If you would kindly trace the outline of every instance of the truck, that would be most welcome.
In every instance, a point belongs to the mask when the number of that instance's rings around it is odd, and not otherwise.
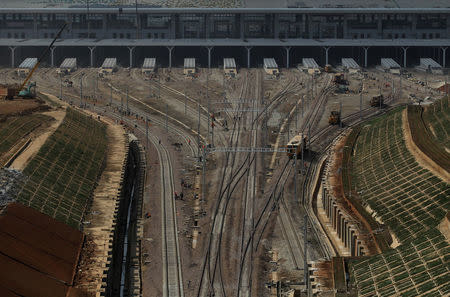
[[[370,102],[370,106],[373,107],[379,107],[383,105],[384,99],[383,95],[381,93],[380,95],[374,96],[371,98]]]
[[[346,85],[348,84],[347,79],[346,81],[343,73],[338,73],[340,74],[335,74],[333,81],[336,84]]]
[[[3,100],[10,100],[17,96],[19,85],[9,85],[5,84],[7,85],[0,85],[0,99]]]
[[[341,115],[339,111],[334,110],[330,112],[329,119],[329,124],[331,125],[335,125],[339,124],[341,119],[340,120]]]

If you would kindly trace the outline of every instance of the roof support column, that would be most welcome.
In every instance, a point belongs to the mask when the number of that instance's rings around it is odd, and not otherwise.
[[[95,46],[93,47],[88,47],[90,51],[90,67],[94,67],[94,52],[96,48]]]
[[[289,68],[290,62],[289,64],[290,60],[290,51],[291,47],[284,47],[284,48],[286,51],[286,68]]]
[[[15,53],[16,47],[11,47],[10,45],[9,49],[11,50],[11,68],[14,68],[15,66]]]
[[[208,52],[208,69],[212,68],[211,67],[211,52],[213,48],[214,47],[206,47],[206,48]]]
[[[324,47],[325,51],[325,63],[326,65],[330,63],[328,63],[329,59],[328,52],[331,47]]]
[[[250,54],[252,47],[246,47],[247,53],[247,68],[250,68]]]
[[[57,47],[52,47],[50,48],[51,54],[51,66],[53,69],[54,65],[54,51],[56,48]]]
[[[406,68],[407,62],[407,49],[410,47],[402,47],[403,51],[403,67]]]
[[[169,69],[171,69],[172,65],[172,50],[175,48],[172,46],[168,46],[167,48],[169,52]]]
[[[443,55],[443,59],[442,66],[444,69],[446,66],[446,53],[447,47],[441,47],[443,53],[442,57]]]
[[[364,51],[364,67],[367,68],[367,55],[369,47],[363,47]]]
[[[129,51],[129,68],[132,68],[133,64],[133,49],[134,51],[135,47],[128,47]]]

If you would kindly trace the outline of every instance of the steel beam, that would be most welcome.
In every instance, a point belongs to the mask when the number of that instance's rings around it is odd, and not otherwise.
[[[369,47],[363,47],[364,51],[364,67],[367,68],[367,61],[368,51]]]
[[[90,67],[94,67],[94,52],[96,48],[95,46],[93,47],[88,47],[90,51]]]
[[[406,68],[407,62],[407,51],[409,47],[402,47],[403,53],[403,67]]]
[[[206,48],[208,52],[208,69],[212,68],[211,67],[211,52],[213,48],[214,47],[206,47]]]
[[[17,47],[11,47],[10,45],[9,49],[11,50],[11,68],[14,68],[15,66],[15,51]]]
[[[50,52],[51,56],[51,66],[53,69],[54,65],[54,51],[56,48],[57,47],[52,47],[50,48],[51,54]]]
[[[132,68],[133,64],[133,52],[135,48],[136,47],[128,47],[129,51],[129,68]]]
[[[175,48],[172,46],[168,46],[167,48],[169,52],[169,69],[171,69],[172,65],[172,50]]]
[[[327,62],[329,61],[329,57],[328,52],[330,48],[331,47],[324,47],[325,51],[325,63],[326,65],[330,63]]]
[[[252,48],[253,47],[246,47],[247,51],[247,68],[250,68],[250,52]]]
[[[290,60],[290,51],[291,47],[284,47],[284,48],[286,51],[286,68],[289,68],[290,62],[289,64]]]
[[[443,54],[443,58],[442,67],[445,68],[446,66],[446,53],[447,47],[441,47]]]

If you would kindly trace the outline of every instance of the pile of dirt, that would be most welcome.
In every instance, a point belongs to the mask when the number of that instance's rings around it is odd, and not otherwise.
[[[45,101],[38,99],[16,99],[14,100],[4,100],[0,101],[0,122],[5,121],[8,117],[15,116],[21,116],[30,114],[37,111],[46,111],[51,108],[45,104]]]

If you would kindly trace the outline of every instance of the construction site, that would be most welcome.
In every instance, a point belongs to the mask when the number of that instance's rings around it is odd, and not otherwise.
[[[317,7],[307,1],[304,12],[292,3],[260,18],[264,11],[273,7],[261,0],[188,3],[184,1],[98,1],[87,8],[85,2],[47,1],[34,12],[6,1],[0,8],[0,296],[43,297],[257,296],[278,297],[315,296],[450,296],[450,97],[450,76],[445,64],[450,38],[450,12],[444,7],[436,19],[447,21],[444,28],[423,25],[422,18],[402,1],[397,1],[406,14],[412,14],[418,28],[440,33],[426,43],[406,36],[391,23],[379,22],[393,35],[400,33],[397,45],[384,45],[366,35],[363,44],[353,44],[352,26],[358,21],[371,22],[345,14],[344,8]],[[344,15],[346,30],[331,37],[327,26],[306,29],[311,35],[301,35],[305,43],[321,38],[329,44],[302,46],[282,21],[295,23],[306,13],[306,23],[315,23],[320,13],[329,14],[328,8]],[[6,24],[32,21],[37,23],[33,36],[13,36],[19,28]],[[365,7],[367,14],[391,14],[389,3],[383,8]],[[72,21],[58,21],[57,9],[67,10]],[[235,30],[225,28],[234,16],[240,26]],[[268,36],[272,22],[281,37]],[[76,14],[92,25],[79,26]],[[53,25],[41,30],[41,24],[54,19]],[[121,22],[121,28],[110,27],[112,21]],[[124,39],[106,36],[110,34],[124,34]],[[227,41],[226,31],[238,35]],[[268,25],[261,31],[254,29],[264,22]]]

